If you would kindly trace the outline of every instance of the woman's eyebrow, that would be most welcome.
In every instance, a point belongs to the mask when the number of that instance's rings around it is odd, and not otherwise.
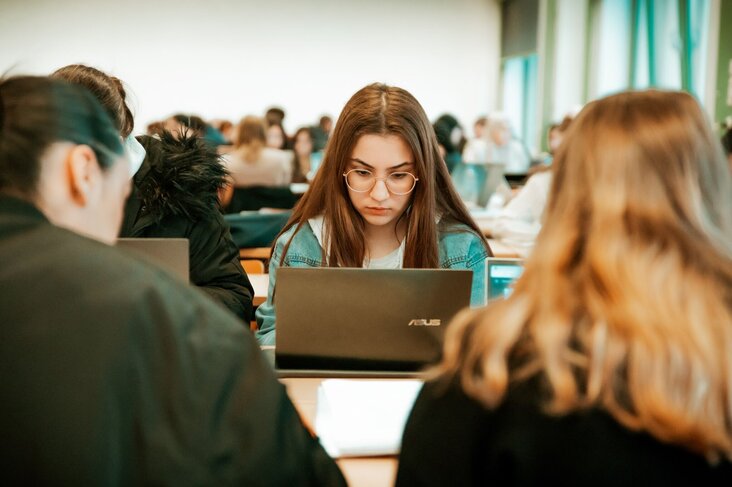
[[[406,161],[393,166],[387,168],[387,170],[391,170],[400,168],[403,166],[408,166],[413,165],[413,163],[408,161]],[[351,161],[354,162],[361,164],[369,168],[370,169],[374,169],[374,167],[363,161],[357,158],[351,158]]]
[[[357,158],[351,158],[351,161],[354,162],[358,163],[367,167],[370,169],[374,169],[374,167],[361,160]]]

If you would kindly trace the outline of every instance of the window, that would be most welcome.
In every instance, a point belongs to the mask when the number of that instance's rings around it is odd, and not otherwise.
[[[643,89],[653,87],[691,91],[702,101],[706,78],[707,37],[706,33],[710,12],[710,0],[598,0],[595,5],[590,27],[594,30],[589,92],[590,99],[631,88]]]
[[[537,145],[538,140],[537,133],[537,99],[538,77],[538,57],[535,53],[527,56],[521,56],[504,59],[502,65],[502,83],[501,104],[502,110],[511,123],[514,137],[522,141],[531,154],[539,153]]]

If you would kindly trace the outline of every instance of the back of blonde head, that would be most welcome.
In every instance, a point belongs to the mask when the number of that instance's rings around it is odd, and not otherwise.
[[[237,151],[241,154],[243,159],[248,163],[253,163],[258,160],[266,142],[264,119],[251,115],[243,117],[239,123],[236,144]]]
[[[647,91],[615,95],[589,104],[573,123],[555,158],[555,175],[542,232],[511,297],[484,310],[460,314],[448,332],[444,358],[438,369],[444,376],[457,378],[468,394],[493,407],[500,403],[511,383],[538,376],[548,391],[547,413],[558,414],[599,406],[629,429],[646,431],[660,440],[678,444],[713,459],[723,456],[732,459],[732,181],[720,149],[696,101],[686,93]]]

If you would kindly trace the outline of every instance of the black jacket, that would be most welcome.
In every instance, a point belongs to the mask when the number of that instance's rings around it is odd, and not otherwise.
[[[453,384],[446,388],[434,383],[426,383],[417,400],[405,429],[396,486],[466,486],[471,485],[514,486],[732,486],[732,464],[726,461],[713,468],[702,456],[679,447],[663,443],[646,433],[629,431],[604,412],[596,409],[557,417],[542,412],[538,381],[529,381],[511,389],[504,401],[496,410],[487,410]]]
[[[253,338],[232,315],[197,291],[156,268],[144,265],[118,250],[51,225],[33,205],[0,196],[0,439],[0,483],[11,485],[254,485],[344,485],[340,470],[306,429]]]
[[[156,237],[165,238],[180,237],[189,239],[190,259],[190,280],[241,318],[247,322],[252,318],[252,299],[254,291],[240,263],[238,249],[234,243],[219,208],[217,191],[224,184],[226,173],[215,151],[198,138],[184,138],[177,141],[170,133],[164,132],[160,140],[145,136],[139,139],[146,151],[146,158],[134,178],[133,190],[127,202],[120,237]]]

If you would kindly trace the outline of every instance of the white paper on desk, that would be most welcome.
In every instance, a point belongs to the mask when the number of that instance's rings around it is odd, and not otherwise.
[[[414,402],[422,386],[422,380],[363,380],[329,379],[322,382],[318,390],[315,428],[322,444],[331,457],[392,455],[398,453],[405,424]]]

